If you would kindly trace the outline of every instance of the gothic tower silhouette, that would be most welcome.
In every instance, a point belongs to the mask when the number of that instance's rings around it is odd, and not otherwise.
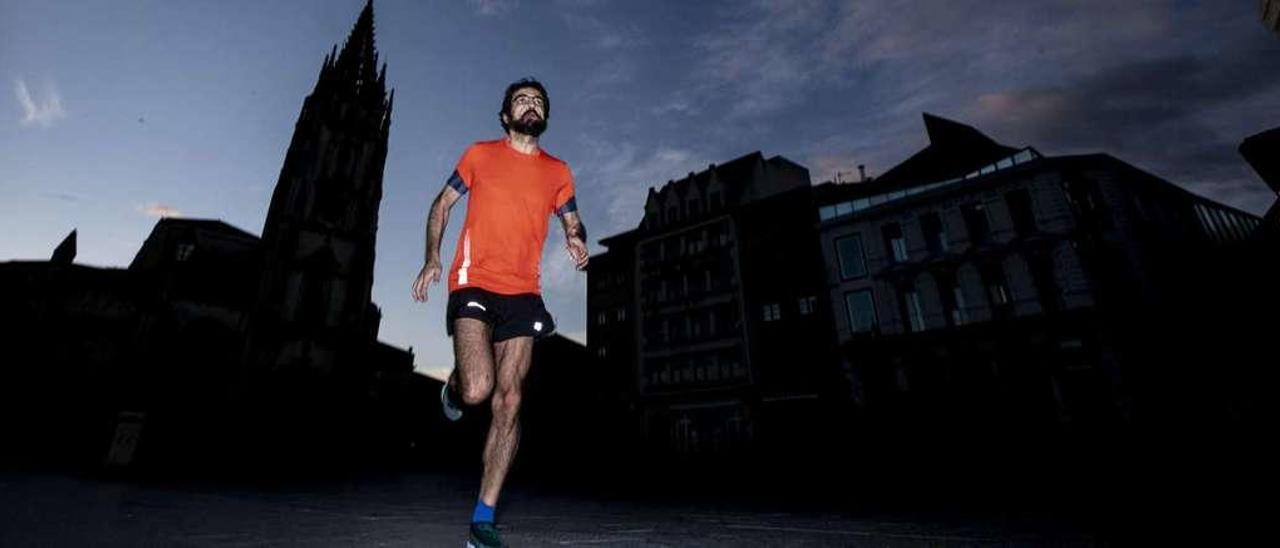
[[[340,373],[339,368],[356,366],[375,343],[381,314],[371,302],[377,224],[394,93],[386,93],[386,64],[377,69],[372,0],[368,1],[339,53],[336,46],[324,60],[314,90],[306,97],[272,197],[262,233],[262,268],[256,303],[250,320],[246,359],[251,369],[258,372],[294,371],[322,375]]]

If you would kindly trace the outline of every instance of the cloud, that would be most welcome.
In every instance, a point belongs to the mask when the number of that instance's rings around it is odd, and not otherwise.
[[[169,205],[158,203],[154,203],[139,207],[141,212],[148,216],[161,218],[170,217],[182,217],[183,215],[181,211]]]
[[[1267,205],[1266,188],[1253,177],[1235,150],[1243,138],[1277,121],[1257,119],[1256,114],[1280,112],[1280,74],[1273,60],[1274,51],[1244,49],[1229,63],[1188,54],[1116,65],[1060,86],[1004,90],[979,95],[964,113],[976,124],[1001,133],[1016,135],[1044,150],[1067,152],[1109,152],[1211,197],[1259,214]]]
[[[758,125],[767,135],[794,134],[791,153],[810,162],[818,181],[865,163],[870,174],[881,173],[925,144],[920,118],[922,110],[955,118],[1013,146],[1033,145],[1048,153],[1107,152],[1213,198],[1256,212],[1266,207],[1263,189],[1233,150],[1241,138],[1277,123],[1258,114],[1280,111],[1280,42],[1259,28],[1252,6],[1167,0],[1135,0],[1118,5],[1107,0],[1024,0],[852,1],[763,0],[725,7],[721,22],[691,40],[699,58],[676,91],[656,102],[655,113],[706,117],[731,131]]]
[[[472,5],[481,15],[490,16],[502,15],[508,13],[516,8],[518,4],[518,0],[468,0],[468,3]]]
[[[38,97],[33,95],[24,80],[18,79],[15,84],[15,95],[23,110],[24,114],[20,124],[25,127],[35,126],[50,127],[56,121],[66,117],[66,113],[62,105],[59,92],[52,83],[48,84],[43,95]]]
[[[67,202],[71,202],[75,203],[88,201],[88,197],[83,194],[65,191],[43,191],[42,194],[46,196],[54,198]]]
[[[759,0],[745,4],[734,3],[723,11],[724,24],[712,28],[692,41],[702,60],[689,78],[703,103],[723,104],[730,118],[749,118],[776,113],[809,102],[816,86],[850,87],[860,101],[873,100],[864,93],[893,92],[893,98],[928,93],[937,96],[956,90],[940,87],[956,77],[981,78],[993,74],[1004,79],[1022,74],[1071,74],[1089,70],[1115,57],[1114,50],[1169,37],[1175,0],[1133,0],[1120,9],[1105,0],[1056,0],[1030,3],[1020,0],[857,1]]]
[[[575,162],[575,175],[579,187],[589,188],[589,192],[580,192],[588,202],[583,204],[587,215],[596,215],[602,210],[604,223],[598,227],[590,227],[593,243],[603,237],[636,227],[642,217],[648,189],[652,187],[661,187],[668,180],[684,177],[688,172],[706,167],[707,161],[698,160],[702,155],[691,150],[660,145],[652,147],[635,142],[583,137],[581,144],[587,156]],[[602,199],[605,203],[595,202]]]
[[[564,12],[562,17],[566,25],[587,44],[599,50],[614,50],[635,48],[648,44],[648,40],[640,27],[634,23],[622,25],[610,23],[599,17],[571,12]]]
[[[641,68],[640,58],[643,51],[650,43],[644,31],[634,22],[616,23],[595,15],[584,13],[580,10],[563,10],[560,16],[568,32],[580,46],[576,48],[590,59],[591,68],[587,70],[578,89],[575,102],[598,101],[617,101],[612,88],[634,83]]]
[[[786,1],[770,2],[753,2],[743,10],[735,8],[733,14],[726,13],[730,23],[694,39],[693,44],[703,59],[694,72],[698,77],[695,87],[701,101],[714,101],[728,105],[728,116],[733,118],[757,116],[772,112],[800,98],[822,69],[821,63],[814,64],[810,55],[813,37],[822,31],[830,17],[830,4],[822,2]]]

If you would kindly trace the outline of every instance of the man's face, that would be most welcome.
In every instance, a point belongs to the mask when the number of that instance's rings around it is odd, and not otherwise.
[[[536,88],[520,88],[512,96],[510,107],[506,115],[508,127],[519,133],[536,137],[545,131],[547,125],[545,99]]]

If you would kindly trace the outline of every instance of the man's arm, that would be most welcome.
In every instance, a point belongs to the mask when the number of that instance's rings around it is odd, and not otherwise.
[[[576,210],[563,212],[559,215],[565,235],[566,245],[569,255],[578,270],[585,270],[589,258],[586,242],[587,237],[585,227],[582,223]]]
[[[438,283],[441,271],[440,251],[442,239],[447,223],[450,210],[462,195],[459,191],[455,190],[452,176],[450,182],[440,192],[433,201],[428,212],[426,227],[426,247],[424,259],[424,265],[412,287],[412,295],[415,301],[426,302],[428,283]]]

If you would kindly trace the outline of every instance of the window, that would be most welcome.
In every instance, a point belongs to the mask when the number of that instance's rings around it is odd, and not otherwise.
[[[775,303],[771,304],[767,304],[762,307],[763,319],[766,322],[778,321],[781,317],[780,312],[780,305]]]
[[[626,319],[626,308],[618,308],[616,311],[616,321],[622,321]]]
[[[903,316],[904,329],[909,332],[917,332],[924,331],[924,325],[922,309],[920,301],[919,293],[913,286],[907,286],[900,290],[900,301],[903,312]]]
[[[195,245],[191,243],[182,243],[177,245],[175,256],[176,261],[181,262],[185,262],[190,258],[194,251]]]
[[[944,319],[952,326],[961,326],[968,322],[965,310],[965,301],[962,290],[953,272],[935,273],[940,298],[943,308]]]
[[[1064,181],[1062,185],[1071,208],[1081,223],[1087,226],[1096,226],[1102,228],[1110,228],[1110,219],[1103,210],[1103,204],[1099,196],[1096,184],[1088,179],[1073,178]]]
[[[999,264],[987,265],[981,269],[983,279],[991,305],[993,319],[1001,319],[1006,318],[1010,315],[1012,302],[1011,296],[1006,283],[1003,270]]]
[[[606,346],[602,346],[598,348],[597,352],[598,358],[602,359],[606,358],[607,354],[607,348]]]
[[[1036,231],[1036,223],[1030,193],[1025,189],[1017,189],[1004,194],[1008,205],[1015,233],[1020,236],[1026,236]]]
[[[606,314],[603,310],[597,314],[597,325],[605,325],[607,319]]]
[[[842,280],[862,277],[867,274],[861,237],[857,234],[836,239],[836,248]]]
[[[814,313],[816,309],[816,297],[813,296],[800,297],[798,301],[799,315],[810,315]]]
[[[954,325],[959,326],[968,323],[967,308],[963,290],[958,282],[951,288],[955,306],[951,313],[951,318]]]
[[[1063,307],[1061,296],[1056,284],[1052,257],[1046,253],[1036,253],[1027,257],[1030,274],[1038,295],[1042,309],[1046,314],[1059,310]]]
[[[980,203],[971,203],[961,206],[961,212],[968,231],[971,245],[981,245],[990,242],[990,225],[984,204]]]
[[[719,191],[715,191],[710,193],[709,198],[709,206],[712,208],[719,209],[722,205],[721,195]]]
[[[900,224],[896,223],[890,223],[881,227],[887,254],[891,262],[896,263],[905,262],[908,258],[905,239]]]
[[[876,313],[871,290],[867,289],[853,292],[846,294],[845,298],[851,332],[857,333],[873,331],[877,325]]]
[[[930,212],[920,216],[920,221],[926,244],[930,254],[937,255],[944,254],[948,249],[948,238],[940,216],[937,212]]]

